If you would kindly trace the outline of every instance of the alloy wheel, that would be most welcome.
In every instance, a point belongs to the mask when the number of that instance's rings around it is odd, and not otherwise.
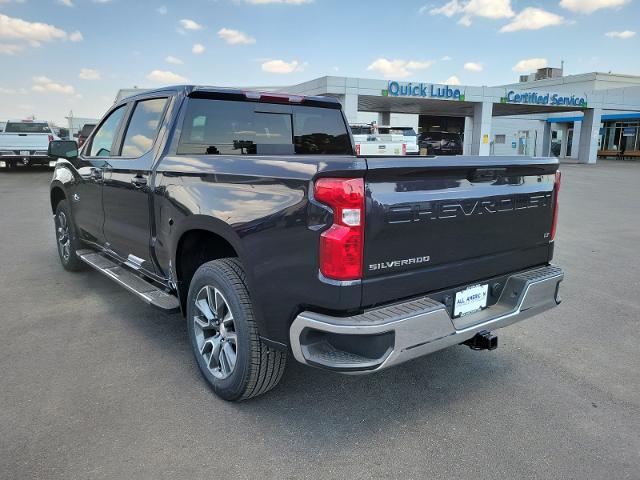
[[[65,213],[61,210],[56,217],[57,229],[57,237],[58,247],[61,255],[65,261],[68,261],[70,257],[70,246],[71,242],[69,232],[69,227],[68,220]]]
[[[237,356],[237,336],[235,328],[233,315],[227,301],[221,292],[216,288],[208,285],[201,288],[195,299],[195,307],[193,320],[195,337],[198,349],[208,369],[214,377],[221,379],[227,378],[234,372]]]

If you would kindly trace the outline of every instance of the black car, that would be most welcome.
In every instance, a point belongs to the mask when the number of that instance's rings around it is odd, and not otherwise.
[[[462,135],[456,133],[446,132],[426,132],[419,135],[418,144],[420,149],[426,149],[426,155],[463,155],[463,140]]]

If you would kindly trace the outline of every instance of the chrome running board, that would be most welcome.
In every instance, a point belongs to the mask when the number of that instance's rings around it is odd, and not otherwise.
[[[167,313],[172,313],[180,311],[180,304],[177,297],[168,293],[120,265],[105,255],[94,250],[86,249],[76,251],[76,255],[84,262],[96,270],[102,273],[129,291],[148,304],[161,310]]]

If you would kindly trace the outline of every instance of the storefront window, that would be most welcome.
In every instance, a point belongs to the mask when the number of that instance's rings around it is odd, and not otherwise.
[[[621,152],[640,151],[640,121],[634,119],[633,121],[617,122],[605,122],[602,134],[602,138],[601,149]]]

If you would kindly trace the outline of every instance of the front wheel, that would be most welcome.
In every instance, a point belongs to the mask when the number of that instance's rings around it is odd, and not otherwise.
[[[57,246],[61,263],[64,268],[69,271],[78,271],[84,269],[84,264],[76,254],[76,251],[82,248],[81,240],[77,238],[71,214],[66,200],[61,200],[56,207],[56,211],[54,220]]]
[[[192,280],[189,289],[187,311],[188,331],[193,352],[196,358],[200,371],[218,396],[228,401],[240,401],[265,393],[277,385],[285,369],[286,352],[275,350],[266,345],[259,337],[250,297],[246,285],[245,273],[239,260],[235,258],[226,258],[208,262],[199,267]]]

